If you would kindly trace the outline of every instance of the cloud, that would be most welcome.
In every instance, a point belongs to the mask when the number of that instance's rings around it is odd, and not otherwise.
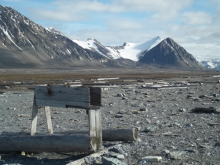
[[[212,21],[212,17],[207,13],[203,12],[199,11],[201,12],[186,12],[182,14],[183,18],[183,22],[186,24],[193,25],[208,24],[210,24]]]
[[[107,24],[108,24],[109,29],[114,30],[140,30],[145,28],[144,24],[139,22],[140,21],[134,20],[130,20],[115,18],[113,18],[109,20]]]
[[[220,43],[219,39],[220,35],[219,27],[220,21],[220,0],[211,0],[207,10],[207,1],[205,0],[198,1],[192,0],[128,0],[85,0],[56,0],[40,4],[43,1],[38,1],[38,5],[34,5],[34,7],[30,8],[27,16],[38,23],[44,26],[53,26],[69,37],[74,39],[85,40],[88,38],[95,38],[105,45],[112,45],[119,46],[126,42],[142,42],[157,36],[161,36],[162,38],[171,37],[193,55],[198,56],[212,55],[220,50]],[[210,46],[205,45],[210,44]]]
[[[97,1],[91,0],[76,0],[72,1],[66,0],[57,0],[53,2],[39,8],[31,9],[31,11],[35,14],[38,19],[50,19],[60,21],[64,20],[67,21],[75,21],[88,18],[95,13],[107,13],[105,12],[116,14],[129,12],[148,13],[153,14],[152,18],[162,21],[170,20],[176,17],[180,11],[190,5],[194,1],[190,0],[179,1],[173,0],[165,0],[167,1],[161,0],[148,1],[138,0],[113,0],[109,3],[105,3]]]

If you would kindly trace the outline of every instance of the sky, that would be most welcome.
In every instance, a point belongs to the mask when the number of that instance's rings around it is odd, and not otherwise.
[[[120,46],[125,42],[130,42],[134,43],[147,41],[155,37],[159,36],[164,39],[170,37],[194,56],[197,60],[216,59],[220,59],[220,0],[0,0],[1,5],[10,7],[16,10],[38,24],[44,27],[53,27],[61,32],[70,38],[84,41],[88,38],[94,38],[106,46]]]

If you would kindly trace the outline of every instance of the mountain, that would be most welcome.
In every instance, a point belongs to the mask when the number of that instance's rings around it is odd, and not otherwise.
[[[200,68],[202,67],[197,60],[182,47],[176,43],[173,39],[169,38],[166,38],[153,48],[151,50],[143,52],[139,62],[147,64],[154,64],[158,65],[175,67],[196,68]]]
[[[143,55],[142,53],[145,51],[148,51],[154,47],[162,41],[162,40],[159,36],[147,41],[139,43],[129,43],[125,42],[122,46],[114,47],[108,47],[108,48],[113,50],[114,51],[119,52],[119,54],[122,58],[129,59],[134,61],[138,61]]]
[[[91,50],[96,52],[100,54],[109,59],[115,59],[120,58],[120,55],[116,53],[115,53],[110,50],[105,46],[100,43],[100,42],[95,39],[88,38],[87,41],[83,42],[85,41],[73,40],[71,40],[81,46],[82,48]]]
[[[45,28],[33,22],[29,19],[18,12],[9,7],[4,7],[0,5],[0,60],[0,67],[57,67],[66,66],[64,67],[73,66],[101,66],[108,62],[108,59],[99,53],[95,51],[91,51],[90,49],[84,49],[80,46],[64,35],[60,32],[53,28]]]
[[[200,64],[207,68],[208,68],[220,71],[220,60],[207,60],[205,61],[200,61]]]
[[[63,34],[59,31],[51,27],[45,28],[35,23],[10,7],[5,7],[0,5],[0,67],[10,67],[17,68],[21,67],[52,68],[61,68],[84,67],[140,67],[146,64],[155,64],[168,66],[195,67],[201,67],[201,65],[195,60],[193,56],[185,51],[186,50],[169,38],[162,40],[159,36],[147,41],[138,43],[129,43],[125,42],[122,46],[105,46],[95,39],[89,39],[86,41],[73,40]]]
[[[148,51],[161,42],[163,40],[159,37],[156,37],[152,39],[151,40],[139,43],[129,43],[125,42],[122,46],[105,46],[95,39],[87,39],[87,41],[83,42],[85,41],[73,40],[73,41],[85,49],[89,49],[97,52],[101,54],[107,58],[112,59],[117,59],[121,58],[128,59],[135,61],[138,61],[141,56],[143,51]]]

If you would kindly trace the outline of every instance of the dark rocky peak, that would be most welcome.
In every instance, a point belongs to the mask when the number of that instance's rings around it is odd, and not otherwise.
[[[4,55],[0,57],[3,65],[7,66],[8,64],[13,65],[14,61],[22,65],[46,65],[50,62],[50,66],[54,64],[55,67],[60,66],[55,63],[64,62],[71,66],[77,64],[78,66],[80,60],[82,66],[86,62],[93,62],[93,66],[95,62],[102,63],[106,61],[105,57],[96,52],[84,49],[78,45],[69,38],[64,35],[59,31],[53,28],[45,28],[35,23],[12,8],[0,6],[0,37],[0,42],[4,44],[0,44],[0,51],[5,53],[5,58]]]
[[[122,46],[125,46],[123,47],[128,46],[129,46],[129,43],[125,42],[124,43]]]
[[[195,58],[190,54],[182,47],[175,42],[172,38],[167,38],[162,41],[156,46],[150,50],[145,52],[144,52],[142,57],[139,61],[143,63],[152,64],[163,65],[179,67],[200,67],[201,69],[201,66]]]
[[[88,38],[87,41],[93,41],[95,43],[102,44],[97,40],[92,38]]]

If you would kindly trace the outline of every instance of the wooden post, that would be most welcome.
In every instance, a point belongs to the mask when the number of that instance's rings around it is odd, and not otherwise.
[[[49,134],[53,134],[53,129],[51,119],[51,114],[50,107],[49,106],[45,106],[45,110],[47,123],[48,127],[48,132]]]
[[[102,132],[101,117],[101,113],[99,109],[97,110],[89,110],[89,132],[90,136],[96,138],[98,148],[100,148],[102,145]]]
[[[32,122],[31,131],[31,135],[35,135],[36,133],[37,121],[38,107],[36,104],[36,101],[34,96],[33,106],[32,113]]]

